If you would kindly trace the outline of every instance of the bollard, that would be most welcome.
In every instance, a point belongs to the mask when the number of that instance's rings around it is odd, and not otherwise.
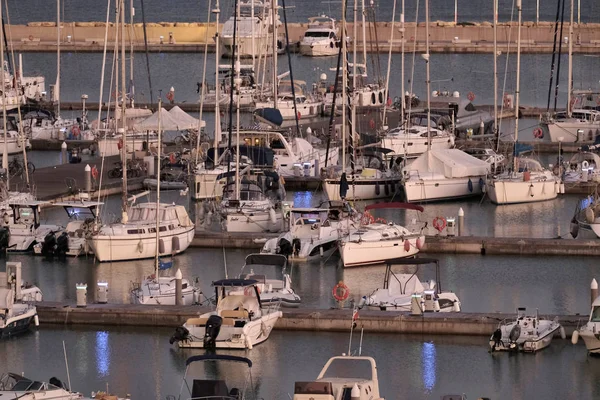
[[[591,283],[590,287],[591,291],[590,290],[591,296],[591,304],[593,305],[594,302],[598,296],[598,283],[595,278],[594,278]]]
[[[77,283],[76,285],[76,289],[77,307],[86,307],[87,305],[87,284],[83,283]]]
[[[464,211],[462,207],[461,207],[458,212],[458,236],[463,236],[464,230]]]
[[[85,168],[85,190],[88,194],[92,192],[92,181],[91,168],[88,163]]]
[[[97,302],[100,304],[106,304],[108,301],[108,283],[106,282],[97,282]]]
[[[421,304],[422,300],[420,294],[413,294],[411,298],[411,310],[410,315],[416,316],[424,314],[423,313],[423,308]]]
[[[67,150],[67,146],[66,142],[62,141],[64,142],[61,145],[61,156],[62,164],[67,164],[68,162]]]
[[[182,293],[182,274],[180,270],[181,269],[178,269],[175,276],[176,284],[176,305],[181,305],[183,304]]]

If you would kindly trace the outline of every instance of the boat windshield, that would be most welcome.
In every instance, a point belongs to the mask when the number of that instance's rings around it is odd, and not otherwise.
[[[323,374],[322,378],[342,378],[349,379],[372,380],[372,366],[370,361],[366,359],[336,358],[331,363],[327,369]]]
[[[323,37],[325,38],[334,36],[331,34],[330,36],[330,32],[326,31],[308,31],[305,33],[305,37]]]
[[[590,321],[593,322],[600,322],[600,306],[594,306],[592,312],[592,313]]]

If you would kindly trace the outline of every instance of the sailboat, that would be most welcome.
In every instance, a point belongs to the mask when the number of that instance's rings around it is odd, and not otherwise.
[[[128,207],[127,189],[127,168],[123,168],[122,191],[122,215],[121,222],[104,225],[92,233],[89,239],[89,243],[99,262],[141,259],[156,257],[157,248],[159,255],[177,254],[185,251],[190,244],[194,236],[194,224],[190,219],[184,206],[162,203],[142,203]],[[124,40],[121,36],[122,41],[121,56],[121,72],[122,98],[121,116],[123,143],[127,142],[127,136],[125,109],[126,96],[125,79],[125,55]],[[121,25],[124,26],[124,0],[120,0]],[[127,160],[126,146],[121,146],[121,160]],[[132,196],[133,203],[141,195]],[[160,146],[158,146],[159,158],[160,160]],[[159,110],[163,106],[159,102]],[[161,129],[159,121],[157,129]]]
[[[484,186],[484,180],[490,169],[489,164],[457,149],[432,149],[432,138],[431,115],[430,64],[429,41],[429,0],[425,0],[426,26],[426,52],[423,56],[426,64],[427,102],[427,151],[421,155],[413,162],[403,169],[403,183],[407,202],[423,202],[444,200],[472,196],[481,194]]]
[[[506,204],[536,202],[553,199],[561,192],[561,180],[550,171],[542,167],[540,163],[536,160],[518,157],[517,149],[519,126],[520,71],[521,36],[522,14],[521,0],[517,0],[518,22],[517,55],[517,72],[515,102],[515,129],[514,138],[515,148],[513,156],[513,169],[492,177],[488,181],[487,192],[491,201],[496,204]]]

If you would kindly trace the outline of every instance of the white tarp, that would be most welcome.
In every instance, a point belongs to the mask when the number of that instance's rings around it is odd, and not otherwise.
[[[426,172],[443,174],[446,178],[455,178],[486,175],[490,172],[490,166],[487,162],[478,159],[458,149],[445,149],[441,150],[433,150],[424,153],[415,160],[410,166],[410,170],[417,170],[420,172]]]
[[[151,130],[158,130],[159,114],[160,114],[161,123],[161,127],[163,131],[176,131],[197,128],[197,123],[195,127],[188,122],[175,119],[166,109],[162,108],[161,109],[139,123],[135,124],[135,128],[142,131]]]
[[[169,109],[169,114],[177,121],[181,123],[186,123],[192,127],[188,129],[198,129],[198,125],[199,121],[198,119],[193,117],[183,110],[178,106],[174,106],[170,111]],[[205,127],[207,122],[202,121],[201,127]]]

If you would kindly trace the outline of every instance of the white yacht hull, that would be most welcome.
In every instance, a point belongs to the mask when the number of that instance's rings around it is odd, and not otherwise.
[[[376,241],[345,241],[340,244],[340,253],[344,267],[351,267],[364,265],[381,263],[389,259],[400,258],[414,256],[420,251],[417,245],[418,239],[422,245],[425,243],[425,236],[419,236],[415,235],[410,237]],[[405,249],[405,240],[410,243],[409,250]]]
[[[299,50],[302,55],[314,57],[324,56],[328,56],[337,55],[339,52],[339,47],[336,46],[335,42],[333,40],[322,43],[300,43]]]
[[[108,139],[98,139],[98,147],[100,151],[100,156],[105,157],[117,155],[121,154],[121,149],[119,149],[120,144],[120,140],[117,138],[112,138]],[[145,146],[146,138],[128,138],[127,143],[126,152],[131,153],[135,151],[140,151],[144,150]],[[157,148],[158,143],[158,139],[155,135],[151,135],[149,139],[149,144],[148,148]]]
[[[382,178],[384,179],[362,180],[357,179],[354,183],[349,179],[348,182],[349,188],[346,195],[346,200],[356,200],[379,199],[391,198],[396,192],[401,182],[401,178]],[[329,200],[335,201],[337,200],[341,200],[340,193],[340,179],[325,179],[323,184]]]
[[[511,327],[514,325],[502,326],[501,328],[503,332],[503,339],[497,344],[492,337],[490,338],[489,345],[494,351],[512,351],[533,352],[533,353],[548,347],[551,343],[554,336],[559,330],[561,326],[557,323],[554,323],[550,328],[537,335],[533,336],[533,335],[523,339],[518,339],[516,343],[516,347],[511,347],[508,339]]]
[[[596,123],[583,123],[576,120],[571,121],[555,122],[542,125],[548,133],[550,138],[550,141],[555,142],[594,142],[596,137],[600,136],[600,125]],[[578,137],[578,131],[582,131],[584,133]]]
[[[227,182],[226,178],[217,179],[218,174],[206,173],[194,175],[194,189],[192,192],[192,198],[195,200],[203,200],[219,198],[223,196],[223,190]]]
[[[17,313],[1,321],[0,322],[0,338],[7,337],[19,334],[25,332],[29,329],[31,324],[35,319],[37,315],[36,308],[20,304],[19,305],[15,304],[12,309],[23,306],[29,307],[23,312]]]
[[[579,239],[596,239],[600,238],[600,223],[594,223],[590,224],[582,221],[578,221],[577,236],[575,236]]]
[[[560,189],[560,183],[554,180],[550,181],[502,181],[498,180],[488,184],[487,189],[487,193],[491,201],[496,204],[508,204],[536,202],[555,199]]]
[[[261,51],[263,55],[272,56],[272,38],[268,35],[261,35],[259,32],[260,27],[256,27],[257,31],[253,40],[251,36],[247,36],[237,37],[235,41],[236,43],[236,58],[238,55],[242,58],[247,58],[252,57],[253,54],[257,55]],[[220,53],[223,57],[231,58],[233,54],[233,46],[234,38],[231,36],[220,36],[220,42],[221,46]]]
[[[424,153],[428,150],[427,137],[421,137],[415,138],[413,137],[405,138],[401,135],[397,135],[400,137],[387,137],[381,140],[381,147],[392,150],[394,152],[386,155],[386,156],[399,155],[405,157],[415,157]],[[436,150],[450,149],[454,147],[454,138],[448,134],[447,136],[435,137],[431,139],[431,149]]]
[[[472,176],[474,177],[456,178],[447,178],[443,177],[430,179],[416,179],[412,177],[404,183],[406,198],[407,202],[422,202],[446,200],[481,195],[483,186],[479,181],[483,182],[483,176]]]
[[[300,250],[296,253],[290,254],[287,258],[291,261],[310,261],[328,257],[338,250],[337,240],[340,238],[336,235],[326,239],[312,238],[293,238],[300,241]],[[278,241],[282,237],[269,239],[266,243],[261,251],[262,253],[277,254]],[[289,240],[293,240],[290,236]]]
[[[156,233],[147,233],[145,234],[137,234],[116,236],[104,235],[94,235],[89,239],[89,243],[96,257],[100,262],[113,261],[121,261],[142,259],[155,257],[156,253]],[[172,231],[167,231],[160,235],[160,239],[163,243],[164,251],[159,255],[165,255],[178,254],[186,250],[189,246],[194,236],[194,226],[189,227],[178,227]]]
[[[267,211],[244,211],[240,212],[226,213],[225,230],[228,232],[248,232],[252,233],[275,232],[280,232],[283,228],[283,218],[280,212],[275,212],[275,220],[272,219],[270,213]]]
[[[254,346],[267,340],[276,322],[282,315],[282,311],[275,311],[267,314],[258,319],[248,322],[242,327],[236,327],[225,323],[221,326],[220,331],[215,341],[215,348],[236,349],[250,349]],[[180,348],[204,348],[204,344],[203,340],[205,332],[205,326],[188,326],[184,325],[189,331],[191,339],[177,342]]]
[[[579,336],[582,338],[589,353],[594,354],[600,354],[600,333],[595,333],[586,325],[579,330]]]
[[[296,109],[292,101],[278,100],[277,108],[280,112],[284,120],[294,120],[297,114],[299,119],[312,118],[321,116],[322,112],[322,103],[316,102],[296,103]],[[257,109],[273,107],[273,102],[257,102],[255,106]]]
[[[131,299],[131,304],[152,305],[176,305],[176,297],[174,292],[162,293],[153,293],[147,296],[141,294],[133,290],[130,295]],[[188,288],[182,290],[182,295],[183,305],[190,305],[194,304],[194,292],[195,288],[191,286],[186,287]]]

